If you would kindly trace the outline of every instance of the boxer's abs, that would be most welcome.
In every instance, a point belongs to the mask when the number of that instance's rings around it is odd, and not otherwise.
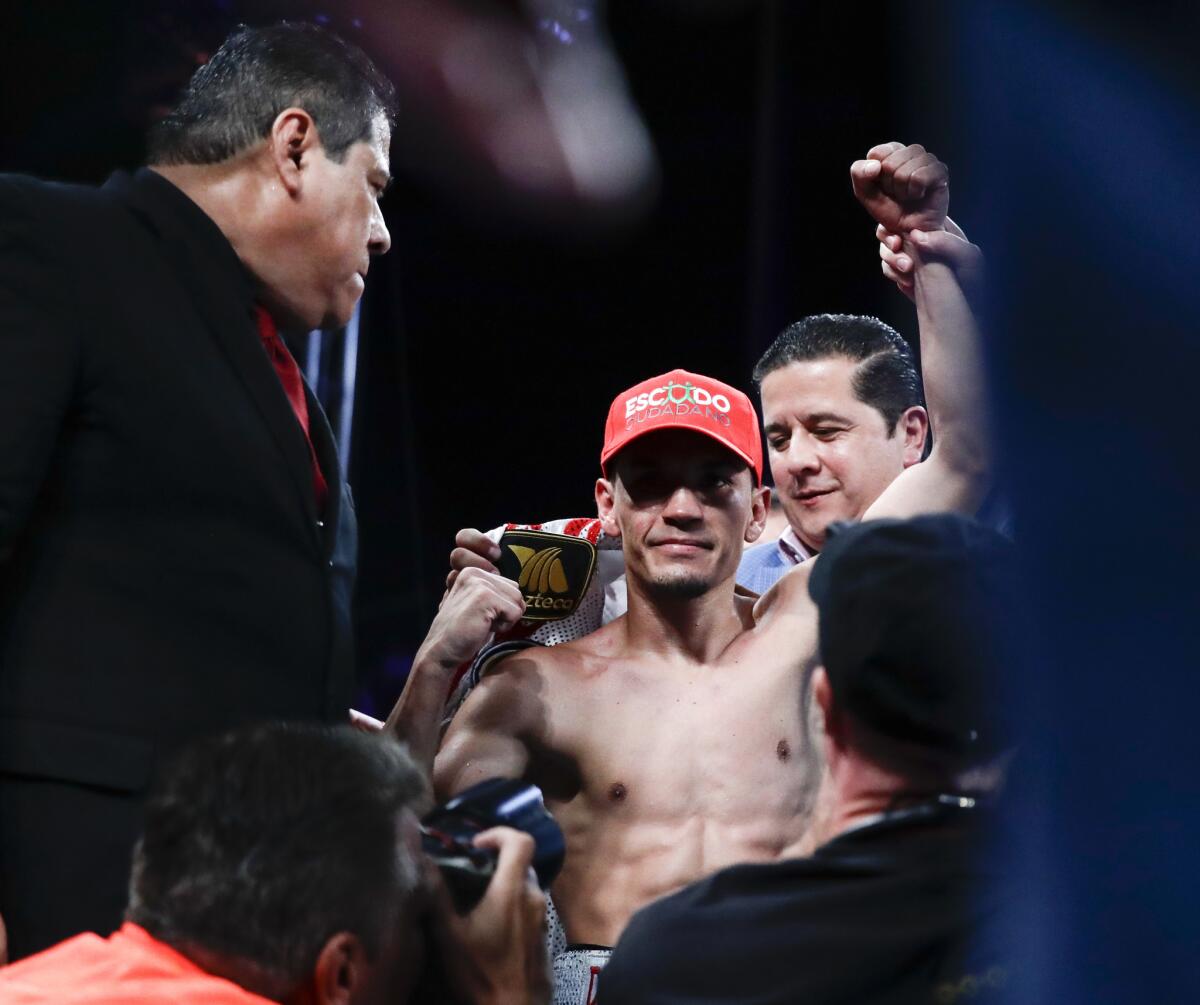
[[[785,846],[798,838],[806,824],[799,818],[763,813],[760,806],[755,820],[735,822],[706,819],[703,814],[685,815],[676,820],[624,818],[595,819],[582,835],[572,825],[571,814],[558,811],[559,819],[565,819],[568,841],[568,861],[552,892],[569,942],[612,946],[634,912],[644,905],[730,864],[755,861],[773,861]]]
[[[600,672],[548,675],[547,720],[541,752],[554,754],[545,760],[547,804],[565,830],[568,856],[553,893],[570,942],[611,945],[634,911],[650,901],[733,863],[774,860],[782,849],[800,839],[808,825],[817,765],[802,718],[800,671],[764,646],[764,652],[745,652],[737,662],[691,669],[656,665],[647,660],[608,660]]]

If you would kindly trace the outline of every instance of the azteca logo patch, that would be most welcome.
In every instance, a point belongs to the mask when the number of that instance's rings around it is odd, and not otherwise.
[[[585,539],[539,531],[514,531],[505,531],[500,541],[502,552],[498,565],[500,573],[517,582],[526,603],[525,621],[556,620],[567,616],[574,611],[587,588],[595,566],[595,547]]]
[[[561,559],[562,549],[556,547],[546,548],[539,551],[531,548],[509,544],[509,548],[517,557],[521,564],[521,570],[518,580],[518,586],[542,593],[549,591],[564,593],[568,590],[568,583]]]
[[[663,414],[700,414],[726,425],[730,424],[731,403],[725,395],[719,393],[713,394],[705,388],[695,385],[690,381],[683,384],[670,381],[665,385],[626,399],[626,428],[630,428],[635,421],[645,421]]]

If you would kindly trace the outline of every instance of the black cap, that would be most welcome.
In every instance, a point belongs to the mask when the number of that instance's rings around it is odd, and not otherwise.
[[[1006,538],[976,522],[958,516],[938,515],[904,520],[883,520],[834,525],[809,580],[809,591],[819,610],[820,650],[836,703],[850,714],[884,736],[959,755],[989,757],[1005,747],[1001,685],[1011,671],[1008,640],[1017,628],[1011,621],[1014,570],[1013,545]]]

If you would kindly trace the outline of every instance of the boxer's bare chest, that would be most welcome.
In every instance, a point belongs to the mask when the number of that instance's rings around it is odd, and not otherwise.
[[[769,845],[794,839],[808,798],[811,757],[802,706],[802,669],[784,648],[765,638],[748,640],[711,665],[694,666],[642,657],[588,662],[553,682],[542,755],[536,759],[547,771],[547,793],[573,821],[586,827],[609,822],[614,828],[639,827],[666,832],[683,822],[701,822],[715,834],[725,830],[730,841]]]

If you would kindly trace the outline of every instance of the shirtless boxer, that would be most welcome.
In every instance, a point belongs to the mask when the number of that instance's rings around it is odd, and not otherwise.
[[[446,736],[435,765],[435,784],[446,794],[493,775],[522,775],[539,783],[568,837],[567,861],[553,891],[570,942],[611,945],[638,906],[729,863],[770,860],[804,833],[811,808],[808,788],[797,782],[794,759],[812,760],[796,695],[798,678],[814,654],[816,629],[803,569],[784,578],[755,604],[734,595],[734,579],[742,547],[759,535],[766,513],[757,418],[745,395],[693,374],[691,400],[727,400],[726,425],[708,404],[685,416],[637,409],[638,386],[614,400],[596,500],[606,534],[622,539],[629,592],[629,613],[585,638],[549,649],[529,649],[496,664],[463,705]],[[910,249],[918,308],[927,311],[922,326],[926,395],[938,435],[929,459],[906,469],[865,513],[868,517],[975,508],[981,495],[976,344],[956,323],[970,313],[949,265],[921,259],[919,237]],[[492,633],[519,620],[524,606],[517,584],[482,569],[466,569],[454,581],[388,724],[406,735],[417,757],[433,763],[441,705],[454,672]],[[627,431],[630,397],[635,415]]]

